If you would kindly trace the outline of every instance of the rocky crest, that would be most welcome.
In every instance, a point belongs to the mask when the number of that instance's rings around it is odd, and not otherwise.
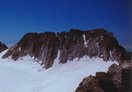
[[[0,53],[5,50],[9,48],[4,44],[0,42]]]
[[[110,75],[106,73],[100,72],[98,72],[97,71],[96,76],[91,76],[91,75],[88,77],[84,78],[82,82],[80,83],[78,88],[77,88],[75,92],[117,92],[117,90],[114,84],[113,83]]]
[[[125,92],[131,90],[131,83],[132,79],[131,81],[132,74],[131,76],[132,71],[131,62],[122,62],[124,63],[120,63],[119,65],[114,64],[110,66],[108,70],[108,75],[109,73],[112,77],[112,80],[119,92]]]
[[[41,65],[44,65],[45,68],[48,68],[52,66],[56,57],[57,57],[57,53],[60,52],[60,56],[59,57],[60,63],[66,63],[68,59],[69,60],[72,60],[77,57],[80,58],[85,55],[87,55],[90,57],[97,56],[102,58],[106,61],[112,59],[110,60],[115,60],[119,61],[127,59],[127,54],[125,50],[122,46],[120,46],[118,42],[111,32],[108,32],[104,29],[99,29],[83,31],[75,29],[72,29],[68,32],[55,33],[53,32],[35,33],[28,33],[24,35],[24,36],[21,40],[8,50],[8,51],[3,57],[3,58],[7,58],[11,57],[12,59],[16,60],[20,57],[22,57],[26,55],[29,55],[39,60],[37,61],[42,61]]]
[[[98,72],[97,71],[96,76],[91,76],[91,75],[83,79],[82,81],[77,88],[75,92],[129,92],[131,89],[132,84],[131,86],[132,79],[131,81],[132,74],[131,76],[132,70],[132,68],[130,62],[122,62],[124,63],[120,63],[119,65],[114,64],[110,66],[107,73],[102,72]]]

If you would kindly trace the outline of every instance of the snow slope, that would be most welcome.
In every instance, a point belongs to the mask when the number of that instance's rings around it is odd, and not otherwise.
[[[116,63],[115,60],[113,63],[112,61],[106,62],[99,58],[94,58],[90,59],[89,57],[85,56],[79,60],[77,58],[72,61],[68,61],[68,63],[64,64],[58,64],[58,58],[56,59],[54,64],[53,67],[50,68],[46,70],[47,69],[42,69],[40,65],[36,62],[35,63],[34,59],[28,56],[18,59],[20,60],[14,61],[13,61],[9,59],[1,59],[2,55],[7,51],[3,51],[5,52],[0,53],[0,92],[74,92],[77,87],[83,78],[90,75],[95,75],[95,73],[101,71],[106,72],[111,64]],[[58,55],[59,57],[59,52]]]

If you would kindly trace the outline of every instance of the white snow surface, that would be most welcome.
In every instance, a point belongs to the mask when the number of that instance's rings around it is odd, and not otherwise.
[[[114,62],[110,61],[106,62],[99,58],[95,58],[95,57],[91,59],[89,57],[85,56],[84,57],[80,59],[76,58],[72,61],[69,61],[65,64],[57,64],[57,60],[59,56],[59,54],[55,61],[55,65],[52,67],[48,69],[43,69],[34,59],[29,56],[25,56],[25,57],[18,59],[20,60],[15,61],[8,59],[1,59],[2,56],[7,50],[1,53],[0,54],[0,92],[74,92],[77,87],[84,77],[86,77],[90,75],[95,75],[96,72],[101,72],[99,71],[105,72],[109,69],[107,68],[114,63],[118,63],[115,61]]]

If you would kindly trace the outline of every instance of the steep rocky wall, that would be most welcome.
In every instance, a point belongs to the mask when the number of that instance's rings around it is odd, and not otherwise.
[[[66,63],[68,59],[69,60],[73,60],[76,57],[81,58],[82,56],[87,55],[90,57],[92,57],[97,56],[102,58],[106,61],[111,59],[112,60],[116,60],[118,61],[123,60],[127,58],[127,54],[125,50],[122,46],[120,46],[118,42],[111,32],[109,32],[104,29],[99,29],[83,31],[76,29],[72,29],[68,32],[64,32],[56,33],[52,32],[36,33],[29,33],[25,34],[23,38],[21,40],[8,50],[8,51],[3,57],[3,58],[7,58],[11,57],[12,59],[16,60],[20,57],[27,55],[29,55],[38,59],[38,61],[42,61],[42,64],[40,65],[44,65],[45,68],[48,68],[52,66],[57,55],[58,51],[60,51],[60,57],[59,55],[60,63]]]

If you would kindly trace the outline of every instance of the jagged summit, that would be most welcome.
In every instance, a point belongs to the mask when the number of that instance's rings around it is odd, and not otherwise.
[[[9,48],[4,44],[1,42],[0,43],[0,53],[5,50]]]
[[[90,57],[92,57],[96,56],[102,58],[106,61],[111,59],[112,60],[116,60],[118,61],[123,60],[127,58],[127,55],[125,49],[121,46],[120,46],[118,42],[111,32],[109,32],[104,29],[98,29],[92,30],[82,31],[78,29],[72,29],[68,32],[64,32],[56,33],[52,32],[36,33],[29,33],[25,34],[21,40],[8,50],[8,51],[3,57],[3,58],[7,58],[11,57],[12,59],[16,60],[20,57],[22,57],[26,55],[30,55],[31,57],[35,57],[38,61],[42,61],[41,65],[44,65],[45,68],[48,68],[52,66],[56,57],[57,57],[57,53],[61,52],[60,53],[59,60],[61,61],[58,63],[66,63],[68,59],[69,60],[72,60],[77,57],[78,58],[80,58],[86,55]]]

